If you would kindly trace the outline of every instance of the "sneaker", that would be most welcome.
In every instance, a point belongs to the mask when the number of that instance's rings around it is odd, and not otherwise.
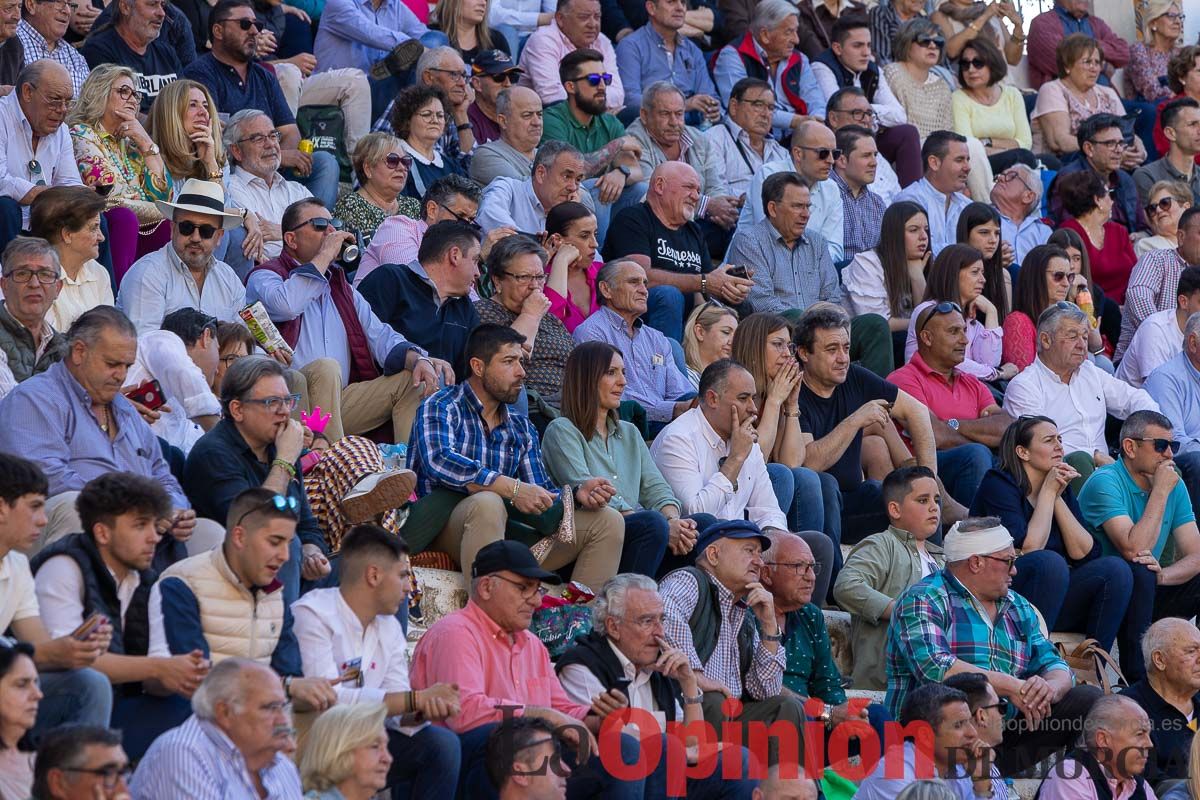
[[[408,502],[416,483],[416,475],[412,470],[399,469],[369,474],[361,480],[342,498],[341,505],[344,516],[352,523],[359,523],[369,521],[390,510],[398,508]]]

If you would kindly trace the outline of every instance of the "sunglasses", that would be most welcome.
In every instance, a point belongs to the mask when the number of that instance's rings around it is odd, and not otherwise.
[[[972,69],[981,70],[988,66],[981,58],[974,58],[972,59],[962,59],[959,63],[962,70]]]
[[[841,157],[843,150],[836,148],[829,148],[815,147],[800,145],[794,145],[798,148],[807,151],[816,152],[818,160],[824,161],[829,159],[836,160]]]
[[[241,31],[247,31],[252,28],[257,31],[261,31],[264,27],[255,19],[247,19],[245,18],[239,19],[226,18],[218,22],[225,23],[232,23],[237,25]]]
[[[916,44],[922,47],[935,47],[939,49],[943,47],[945,43],[945,38],[938,36],[933,37],[920,37],[915,40]]]
[[[314,218],[301,222],[284,232],[290,232],[295,231],[306,225],[311,225],[316,232],[323,232],[332,227],[335,230],[341,230],[343,226],[342,220],[322,217],[314,217]]]
[[[589,74],[580,76],[571,80],[575,82],[580,81],[585,81],[589,84],[594,87],[598,86],[602,81],[607,86],[611,85],[613,80],[613,75],[610,73],[591,73]]]
[[[497,74],[492,74],[488,76],[495,84],[511,84],[517,79],[513,72],[509,71]]]
[[[218,228],[209,224],[199,224],[189,221],[182,221],[175,224],[179,233],[186,237],[190,237],[193,233],[198,231],[202,239],[207,240],[213,238]]]
[[[1155,438],[1143,437],[1136,439],[1136,441],[1147,442],[1151,442],[1154,450],[1157,454],[1164,454],[1169,448],[1173,456],[1178,453],[1182,445],[1180,441],[1166,439],[1164,438]]]
[[[1156,212],[1166,212],[1174,205],[1174,198],[1170,196],[1166,196],[1158,201],[1147,204],[1144,208],[1147,216],[1151,216]]]
[[[413,161],[412,157],[408,155],[403,155],[395,153],[389,153],[383,160],[387,167],[393,170],[398,169],[402,164],[406,169],[411,168]]]
[[[1062,282],[1073,283],[1076,277],[1077,273],[1073,273],[1066,271],[1055,270],[1057,271],[1048,271],[1047,274],[1051,277],[1054,282]]]
[[[920,333],[928,323],[934,316],[956,312],[963,315],[963,310],[959,304],[951,301],[941,301],[930,310],[923,312],[924,316],[920,322],[916,332]]]
[[[269,499],[251,508],[241,515],[235,523],[235,527],[240,526],[248,515],[265,510],[273,509],[279,513],[286,513],[298,519],[299,513],[299,502],[295,497],[276,494]]]

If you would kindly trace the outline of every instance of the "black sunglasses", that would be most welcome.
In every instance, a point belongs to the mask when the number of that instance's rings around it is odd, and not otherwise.
[[[1144,437],[1136,439],[1136,441],[1152,443],[1154,450],[1157,454],[1164,454],[1169,448],[1173,456],[1177,454],[1182,446],[1182,442],[1163,438],[1155,438]]]
[[[1170,196],[1166,196],[1155,203],[1150,203],[1143,207],[1148,216],[1152,215],[1157,211],[1167,212],[1174,203],[1174,198]]]
[[[983,69],[987,66],[986,62],[979,58],[974,58],[972,59],[962,59],[959,63],[961,69],[965,70],[969,68],[978,69]]]
[[[926,36],[924,37],[920,37],[915,40],[916,44],[923,47],[935,46],[940,49],[945,45],[945,38],[938,36],[930,37]]]
[[[829,159],[836,160],[842,156],[842,149],[835,148],[815,147],[800,145],[794,145],[800,149],[815,152],[818,159],[823,161]]]
[[[226,18],[218,21],[221,23],[234,23],[243,31],[247,31],[253,28],[257,31],[261,31],[264,26],[255,19],[245,19],[247,18],[238,19]]]
[[[573,81],[587,81],[590,85],[594,87],[599,85],[601,81],[607,86],[611,85],[613,78],[612,73],[592,73],[571,79]]]
[[[496,74],[492,74],[488,76],[495,84],[512,84],[516,79],[515,75],[511,70]]]
[[[339,219],[334,219],[322,217],[314,217],[314,218],[301,222],[284,232],[293,232],[307,225],[312,225],[313,229],[318,232],[322,232],[331,227],[335,230],[341,230],[343,226],[343,222]]]
[[[246,517],[254,513],[273,508],[276,512],[287,514],[295,518],[299,518],[299,502],[295,497],[276,494],[269,499],[253,507],[242,514],[235,523],[235,527],[240,526]]]
[[[182,221],[175,224],[177,229],[182,236],[190,237],[193,233],[198,231],[202,239],[207,240],[213,238],[218,229],[217,227],[209,224],[199,224],[189,221]]]
[[[956,312],[963,315],[963,310],[959,304],[951,301],[942,301],[928,310],[924,311],[916,332],[920,333],[928,323],[934,316]]]

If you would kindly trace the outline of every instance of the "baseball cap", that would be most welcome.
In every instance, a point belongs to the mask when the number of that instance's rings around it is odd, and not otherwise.
[[[497,75],[509,72],[523,73],[522,69],[516,65],[508,54],[501,50],[492,49],[480,51],[474,58],[471,66],[474,75]]]
[[[509,540],[501,540],[490,543],[478,551],[472,566],[472,578],[485,576],[503,571],[509,571],[526,578],[534,578],[550,584],[561,584],[562,580],[557,574],[541,568],[529,547],[518,542]]]

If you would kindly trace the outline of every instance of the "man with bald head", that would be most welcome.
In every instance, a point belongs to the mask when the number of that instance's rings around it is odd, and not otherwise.
[[[754,790],[752,796],[753,800],[818,800],[819,790],[816,782],[805,774],[803,768],[798,765],[794,773],[791,769],[777,765],[769,768],[766,776]]]
[[[501,132],[500,138],[489,142],[477,148],[471,160],[470,174],[473,179],[485,186],[495,178],[502,176],[523,180],[530,176],[536,151],[543,134],[543,106],[541,98],[531,88],[516,86],[500,92],[496,98],[497,119]]]
[[[763,184],[768,177],[778,172],[795,171],[811,191],[811,229],[825,239],[832,261],[836,264],[844,259],[844,214],[840,191],[830,177],[835,162],[842,153],[837,149],[835,134],[823,123],[811,120],[802,123],[794,132],[791,145],[790,160],[766,163],[754,176],[738,221],[738,229],[742,230],[767,217],[767,211],[763,195]]]
[[[0,159],[0,247],[4,246],[29,225],[30,204],[49,186],[81,185],[79,170],[75,160],[71,138],[63,123],[74,94],[71,77],[63,66],[47,59],[28,63],[19,73],[14,90],[0,100],[0,140],[5,143],[4,157]]]
[[[1146,668],[1146,677],[1123,690],[1121,694],[1136,701],[1150,718],[1155,757],[1147,768],[1146,777],[1153,782],[1187,777],[1189,753],[1193,732],[1190,726],[1192,720],[1200,717],[1200,703],[1197,698],[1200,687],[1200,631],[1190,622],[1178,617],[1166,617],[1152,624],[1142,638],[1141,645]]]
[[[1038,794],[1041,800],[1107,800],[1118,797],[1144,797],[1152,800],[1156,796],[1144,777],[1152,744],[1150,718],[1136,702],[1122,695],[1106,695],[1097,700],[1083,722],[1084,747],[1071,752],[1042,784]]]
[[[655,166],[650,176],[645,201],[621,210],[613,219],[612,227],[621,234],[606,238],[603,253],[605,260],[629,258],[645,267],[650,285],[646,323],[679,342],[682,338],[683,323],[698,295],[711,296],[727,305],[738,305],[745,301],[754,283],[748,278],[730,274],[728,264],[713,269],[704,234],[696,219],[701,197],[701,179],[693,166],[677,161],[668,161]]]

